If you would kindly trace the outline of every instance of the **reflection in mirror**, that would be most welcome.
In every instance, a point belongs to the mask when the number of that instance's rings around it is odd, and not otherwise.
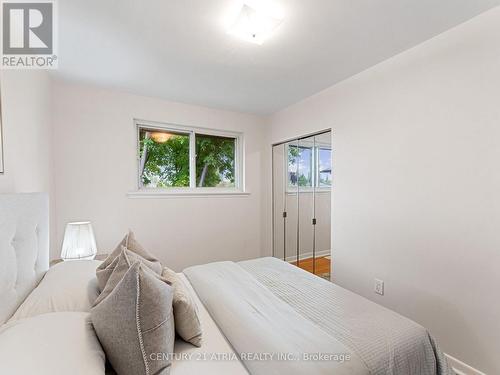
[[[299,188],[297,182],[297,176],[299,171],[298,166],[299,161],[297,152],[298,148],[298,139],[285,144],[287,169],[287,181],[285,195],[285,248],[285,258],[287,261],[296,260],[298,252],[298,192]]]
[[[299,220],[298,235],[299,247],[298,251],[299,255],[296,265],[312,272],[314,271],[314,263],[313,261],[315,253],[314,244],[314,228],[313,224],[314,212],[315,188],[315,154],[314,136],[305,138],[299,140],[298,174],[299,178],[299,195],[298,202]]]
[[[273,146],[273,255],[285,260],[301,268],[324,278],[330,279],[331,247],[331,192],[333,179],[332,162],[331,131],[298,139]]]
[[[314,141],[316,149],[316,185],[314,203],[314,216],[315,220],[314,231],[314,268],[313,272],[317,275],[330,280],[331,272],[331,219],[332,211],[331,200],[332,196],[331,192],[332,186],[332,159],[331,132],[316,135]]]
[[[316,180],[317,182],[316,186],[326,188],[331,187],[332,181],[332,161],[331,138],[331,132],[328,132],[315,136],[315,141],[317,157],[317,173]]]
[[[304,140],[299,140],[297,145],[289,145],[288,150],[288,161],[289,179],[288,184],[291,188],[299,186],[300,187],[312,187],[312,168],[313,152],[312,147],[300,144]]]
[[[285,246],[286,218],[284,217],[286,202],[285,188],[287,179],[287,174],[285,157],[286,153],[284,144],[273,146],[272,154],[273,174],[272,179],[273,177],[273,256],[285,260]]]

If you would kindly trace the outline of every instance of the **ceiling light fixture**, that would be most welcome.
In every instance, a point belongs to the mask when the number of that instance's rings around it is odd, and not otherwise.
[[[282,14],[276,9],[271,8],[268,1],[245,1],[239,9],[238,13],[234,15],[229,27],[228,33],[257,44],[262,44],[282,22],[283,18]]]
[[[174,134],[163,132],[152,132],[151,135],[150,135],[153,140],[158,143],[164,143],[166,142],[173,137],[174,137]]]

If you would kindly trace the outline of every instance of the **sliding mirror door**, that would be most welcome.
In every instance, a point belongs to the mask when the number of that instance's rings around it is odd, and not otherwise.
[[[331,132],[328,132],[315,136],[315,180],[314,209],[315,223],[314,227],[315,249],[315,261],[314,273],[329,280],[330,276],[331,238],[331,222],[332,208],[331,204],[332,174],[332,159]]]
[[[298,147],[299,142],[296,140],[284,144],[286,155],[285,166],[286,170],[285,193],[285,211],[283,215],[286,224],[285,227],[285,261],[295,261],[299,252],[299,234],[298,230],[299,224],[298,214],[299,212],[299,202],[298,197],[299,191],[297,182],[297,178],[299,166],[299,157],[296,151]]]
[[[298,172],[297,176],[298,202],[299,221],[298,232],[299,243],[298,260],[297,265],[314,273],[314,230],[313,220],[314,216],[314,198],[315,194],[314,181],[314,136],[306,138],[299,139],[298,144],[297,156],[298,160]]]
[[[273,252],[273,256],[285,260],[286,217],[284,217],[286,210],[286,203],[285,188],[287,179],[286,162],[285,164],[286,153],[284,144],[273,146],[272,154],[273,172]]]
[[[330,275],[331,229],[331,202],[332,168],[331,131],[302,138],[273,146],[273,256],[290,262],[308,271],[329,279]]]
[[[273,256],[288,261],[296,259],[298,248],[297,244],[298,230],[298,191],[296,181],[298,166],[298,159],[295,151],[298,145],[298,141],[294,141],[273,146],[272,154],[273,172]]]

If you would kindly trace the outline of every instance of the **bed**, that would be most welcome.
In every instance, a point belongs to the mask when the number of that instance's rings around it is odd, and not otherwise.
[[[435,341],[425,328],[395,313],[331,283],[274,258],[260,258],[241,262],[218,262],[186,268],[179,276],[197,305],[203,333],[203,345],[199,348],[176,338],[170,374],[253,374],[381,374],[453,374]],[[48,250],[48,200],[45,194],[24,194],[20,195],[0,195],[0,373],[27,374],[101,374],[114,372],[106,364],[106,357],[89,320],[89,309],[97,295],[95,273],[98,261],[63,262],[49,269]]]

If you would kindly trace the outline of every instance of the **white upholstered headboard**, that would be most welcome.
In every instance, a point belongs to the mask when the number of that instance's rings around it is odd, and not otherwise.
[[[48,195],[41,193],[31,194],[0,194],[0,325],[10,318],[27,296],[37,285],[49,267],[49,242]]]

